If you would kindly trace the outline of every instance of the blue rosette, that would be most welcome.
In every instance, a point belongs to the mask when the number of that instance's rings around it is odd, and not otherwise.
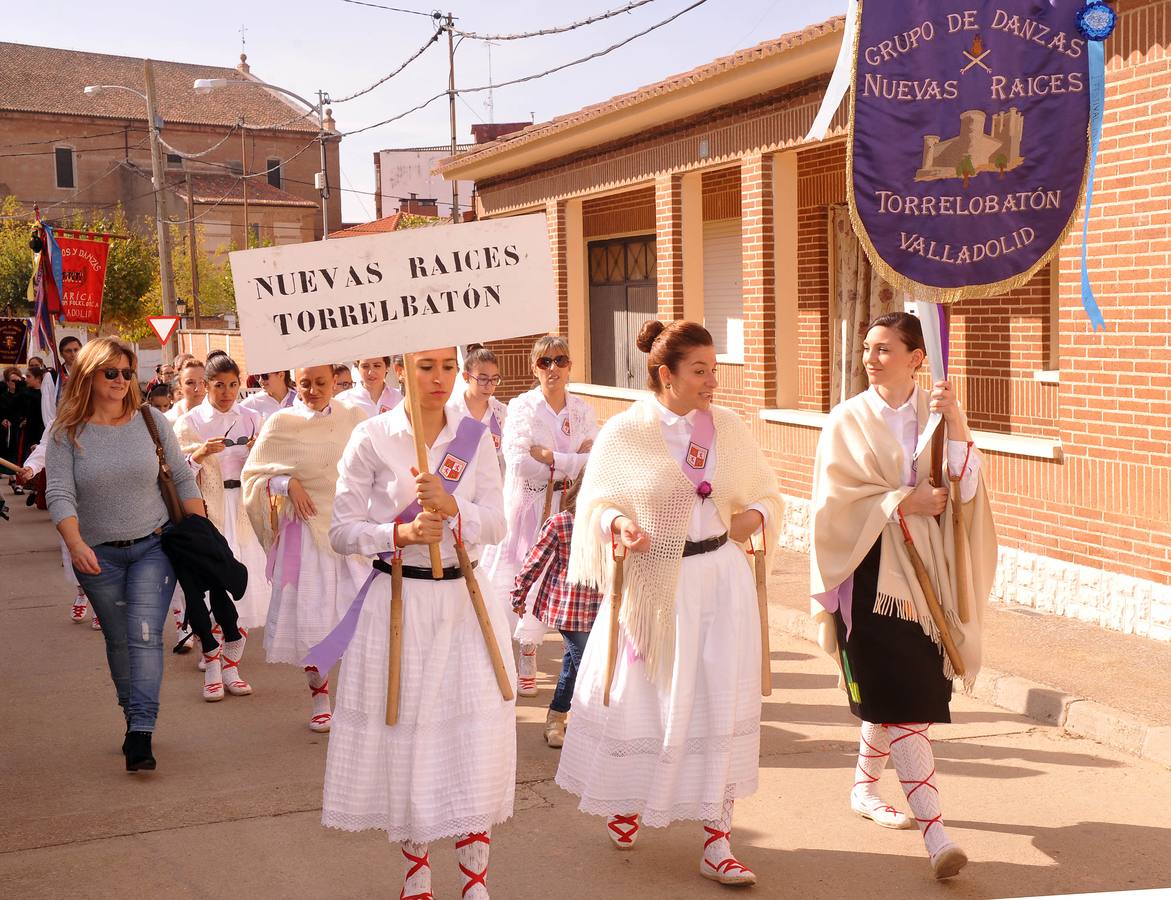
[[[1113,31],[1117,22],[1117,13],[1103,0],[1090,0],[1078,12],[1076,16],[1076,22],[1080,31],[1088,40],[1101,42],[1105,40]]]

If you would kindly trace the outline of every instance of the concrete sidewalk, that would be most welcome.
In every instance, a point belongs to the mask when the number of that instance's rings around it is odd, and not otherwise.
[[[0,633],[4,633],[0,790],[0,884],[10,897],[396,897],[402,880],[398,853],[379,833],[345,834],[320,828],[321,781],[328,737],[307,731],[308,695],[299,671],[263,664],[258,632],[241,666],[257,692],[251,697],[204,704],[193,655],[169,657],[155,747],[160,770],[136,777],[122,772],[120,718],[108,678],[101,635],[68,622],[69,594],[47,516],[18,507],[10,523],[0,523]],[[773,615],[774,692],[764,706],[760,790],[737,806],[737,854],[761,876],[753,895],[765,897],[1001,897],[1171,886],[1171,772],[1157,765],[968,696],[956,698],[953,724],[933,729],[947,828],[974,860],[960,877],[942,886],[932,880],[918,834],[885,831],[850,814],[847,804],[858,731],[836,687],[835,666],[816,647],[786,632],[801,622],[793,588],[802,557],[794,556],[778,568]],[[490,883],[495,898],[722,897],[728,892],[699,878],[700,829],[690,822],[645,832],[635,853],[614,853],[599,819],[577,813],[574,799],[552,784],[558,755],[544,746],[540,730],[557,666],[558,644],[550,639],[541,647],[541,695],[518,705],[518,785],[515,817],[495,830]],[[436,897],[460,896],[453,851],[449,843],[433,846]],[[892,771],[883,782],[886,798],[904,806]]]

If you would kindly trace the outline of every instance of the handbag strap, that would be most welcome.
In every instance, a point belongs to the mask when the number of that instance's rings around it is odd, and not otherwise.
[[[157,428],[157,424],[154,420],[149,403],[144,402],[139,409],[149,433],[154,443],[161,470],[169,476],[169,468],[166,462],[165,451]]]

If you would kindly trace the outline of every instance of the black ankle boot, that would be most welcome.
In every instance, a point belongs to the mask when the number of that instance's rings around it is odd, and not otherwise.
[[[125,750],[126,770],[131,772],[145,770],[154,770],[157,764],[151,750],[152,732],[130,731],[126,735]]]

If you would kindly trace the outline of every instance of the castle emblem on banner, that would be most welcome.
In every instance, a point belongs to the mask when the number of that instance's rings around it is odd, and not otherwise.
[[[966,189],[970,179],[981,173],[998,171],[1001,176],[1022,164],[1021,144],[1025,118],[1015,106],[994,114],[991,119],[991,131],[986,131],[987,115],[983,110],[971,109],[960,113],[958,135],[944,140],[934,134],[924,135],[921,166],[915,173],[915,181],[926,181],[942,179],[962,179]]]

